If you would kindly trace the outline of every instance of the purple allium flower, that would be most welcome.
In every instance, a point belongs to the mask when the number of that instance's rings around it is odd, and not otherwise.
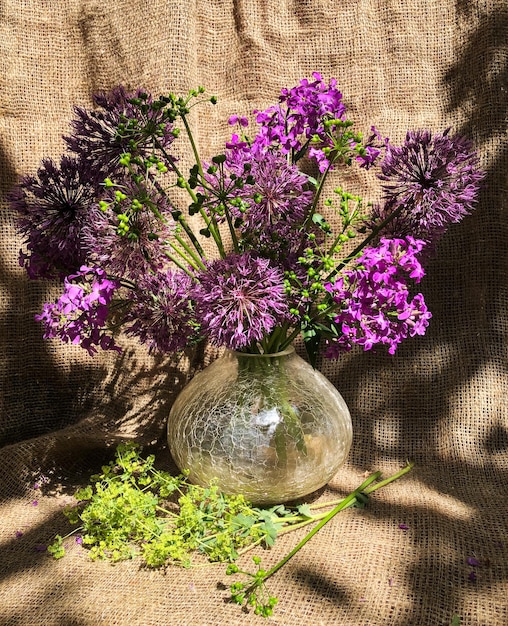
[[[15,535],[17,539],[21,538],[23,536],[23,532],[18,530],[19,531],[16,531]]]
[[[477,575],[475,571],[473,570],[469,572],[468,577],[469,581],[474,583],[475,582],[477,581]]]
[[[42,552],[43,552],[47,551],[47,545],[43,544],[38,544],[34,546],[35,551]]]
[[[284,295],[284,277],[282,271],[272,266],[268,259],[257,258],[248,253],[239,255],[233,254],[225,258],[209,263],[206,271],[200,274],[194,293],[197,319],[201,323],[203,332],[208,334],[211,342],[217,346],[224,346],[233,350],[242,350],[259,342],[289,315],[288,307]]]
[[[83,539],[81,535],[77,535],[75,538],[75,543],[79,545],[82,545],[83,541]]]
[[[137,289],[131,294],[131,307],[125,319],[127,325],[127,334],[135,336],[152,350],[166,353],[179,351],[191,342],[193,337],[197,338],[197,330],[191,307],[190,295],[194,282],[192,278],[183,271],[173,271],[169,270],[139,278]]]
[[[59,337],[62,341],[80,345],[92,355],[97,352],[96,345],[105,350],[120,350],[115,344],[113,337],[107,333],[106,324],[109,313],[109,305],[119,285],[118,281],[109,280],[102,269],[83,266],[78,273],[64,278],[64,292],[55,303],[46,303],[41,314],[35,316],[36,320],[44,323],[45,327],[44,339]]]
[[[20,264],[24,266],[31,278],[50,277],[60,274],[67,274],[75,271],[85,262],[86,252],[82,239],[82,229],[89,219],[89,209],[95,197],[96,189],[93,176],[87,165],[72,157],[62,156],[59,168],[51,159],[45,159],[36,176],[25,176],[10,195],[11,207],[22,215],[17,219],[17,226],[20,233],[24,235],[28,254],[20,253]]]
[[[398,528],[405,531],[409,529],[409,526],[407,525],[408,524],[403,523],[399,524]]]
[[[411,299],[407,283],[408,278],[412,278],[417,284],[425,273],[418,258],[424,246],[424,242],[408,237],[404,239],[382,239],[376,248],[365,248],[354,269],[344,271],[332,286],[329,282],[325,287],[339,308],[338,315],[333,319],[339,334],[337,340],[328,343],[326,355],[331,358],[337,357],[341,351],[348,350],[355,344],[363,346],[364,350],[369,350],[377,344],[387,345],[389,354],[394,353],[399,343],[408,336],[424,335],[430,316],[421,293]]]
[[[374,210],[374,220],[379,223],[396,210],[400,211],[397,217],[384,228],[383,233],[398,236],[410,235],[428,242],[436,241],[446,230],[449,225],[460,221],[471,212],[477,199],[480,183],[486,174],[479,168],[479,159],[470,141],[457,135],[449,136],[449,129],[442,134],[432,135],[430,131],[407,132],[405,143],[399,147],[388,145],[381,166],[380,180],[385,181],[384,188],[385,205]]]
[[[268,147],[276,145],[285,153],[299,153],[307,142],[312,141],[312,145],[308,155],[312,158],[316,158],[321,172],[325,171],[328,165],[328,160],[326,150],[332,147],[333,143],[330,138],[330,134],[334,132],[334,126],[327,127],[326,123],[335,119],[344,120],[346,109],[342,99],[342,94],[337,88],[337,82],[333,78],[328,85],[317,72],[313,74],[314,82],[307,79],[301,80],[299,84],[291,89],[283,89],[279,98],[280,104],[273,106],[262,112],[257,111],[256,121],[260,126],[260,130],[253,143]]]
[[[312,224],[305,230],[301,228],[309,213],[313,198],[313,192],[307,189],[308,179],[297,167],[289,164],[286,157],[279,152],[272,152],[258,146],[249,147],[247,143],[238,141],[238,137],[234,134],[231,142],[227,144],[226,160],[223,166],[206,174],[208,200],[204,203],[209,212],[222,219],[222,213],[226,204],[241,238],[240,245],[241,249],[255,249],[260,256],[284,262],[291,256],[294,262],[301,253],[301,249],[309,245],[308,233],[315,230]]]
[[[474,567],[478,567],[481,564],[479,560],[473,557],[468,557],[466,560],[467,564]]]
[[[233,192],[235,197],[242,200],[241,208],[231,207],[232,214],[240,223],[240,231],[251,241],[254,237],[253,248],[258,240],[273,240],[280,230],[284,231],[281,238],[287,237],[287,232],[293,225],[302,225],[313,199],[313,193],[305,188],[309,182],[296,166],[289,165],[284,154],[262,150],[256,146],[250,149],[238,149],[228,151],[227,171],[235,177],[243,176],[248,165],[248,182]]]
[[[103,177],[112,176],[121,169],[119,161],[122,154],[129,153],[134,156],[146,156],[151,152],[157,142],[166,149],[173,141],[172,126],[165,118],[163,111],[151,107],[153,100],[151,95],[141,90],[131,93],[127,92],[122,85],[107,93],[94,94],[93,101],[98,108],[90,111],[80,107],[75,108],[76,118],[72,121],[73,135],[64,138],[71,150],[87,161],[94,170],[102,172]],[[136,99],[140,100],[140,104],[132,103]]]
[[[170,212],[171,208],[168,200],[154,188],[145,187],[144,184],[136,185],[127,179],[120,187],[122,194],[119,199],[115,197],[115,188],[108,189],[103,196],[103,202],[111,205],[103,211],[95,206],[91,212],[89,224],[83,229],[83,240],[89,252],[89,262],[104,269],[111,275],[122,277],[135,281],[149,272],[160,271],[168,261],[165,253],[169,246],[168,242],[175,230],[175,224]],[[158,217],[153,212],[152,207],[157,207]]]

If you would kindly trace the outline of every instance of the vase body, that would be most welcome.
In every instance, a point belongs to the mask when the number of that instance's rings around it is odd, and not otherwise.
[[[230,494],[242,494],[254,504],[267,505],[298,499],[319,489],[331,479],[346,459],[352,442],[352,431],[350,413],[341,395],[325,377],[295,353],[293,347],[274,355],[252,355],[229,351],[193,378],[176,399],[168,420],[168,443],[173,458],[180,469],[190,471],[189,481],[205,486],[215,479],[222,492]]]

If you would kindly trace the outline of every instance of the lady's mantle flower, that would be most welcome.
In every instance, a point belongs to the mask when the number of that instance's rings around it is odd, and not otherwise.
[[[359,344],[367,351],[377,344],[387,345],[389,354],[394,353],[399,343],[408,336],[420,335],[424,334],[431,316],[427,309],[422,294],[418,294],[410,300],[407,279],[411,278],[418,283],[424,274],[423,269],[417,258],[423,247],[423,242],[409,238],[403,239],[382,239],[376,248],[366,248],[358,261],[355,269],[345,271],[332,286],[329,282],[325,287],[340,310],[334,320],[338,333],[338,339],[329,343],[327,353],[328,357],[335,357],[342,351],[351,349],[353,344]]]
[[[109,313],[109,305],[116,291],[119,287],[119,283],[108,279],[103,269],[83,266],[79,272],[64,279],[64,292],[56,303],[46,303],[41,314],[37,315],[34,319],[44,323],[45,327],[44,339],[58,337],[63,341],[67,343],[79,344],[92,355],[97,352],[96,345],[104,350],[120,350],[115,344],[113,337],[107,334],[106,324]]]
[[[12,208],[22,215],[17,222],[18,231],[24,235],[28,254],[20,252],[20,263],[27,271],[31,278],[52,277],[56,274],[66,274],[74,272],[84,263],[86,256],[81,234],[83,227],[89,220],[89,210],[95,196],[96,189],[93,175],[87,165],[72,157],[62,156],[59,168],[51,159],[45,159],[36,176],[25,176],[10,197]]]
[[[380,165],[382,172],[378,177],[385,182],[384,187],[385,205],[377,209],[373,218],[379,222],[398,209],[398,215],[384,230],[385,234],[390,233],[395,236],[404,236],[409,234],[430,243],[440,237],[450,224],[459,222],[472,210],[477,198],[480,183],[485,174],[478,166],[479,160],[470,141],[457,135],[450,137],[448,131],[434,136],[428,131],[407,132],[405,143],[399,147],[387,145],[385,157]]]
[[[259,342],[288,317],[289,313],[284,293],[284,277],[282,271],[271,266],[269,259],[256,258],[246,253],[241,255],[234,254],[209,264],[207,270],[200,275],[194,293],[196,304],[196,314],[204,332],[208,334],[211,342],[218,346],[224,346],[233,350],[242,350]]]
[[[183,271],[178,272],[169,270],[140,278],[136,290],[132,292],[131,307],[125,320],[128,325],[127,334],[135,336],[152,350],[168,353],[179,351],[189,344],[196,331],[190,300],[190,294],[193,283],[192,278]]]

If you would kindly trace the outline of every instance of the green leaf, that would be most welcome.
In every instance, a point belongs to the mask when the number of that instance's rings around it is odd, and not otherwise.
[[[302,504],[297,507],[297,512],[304,517],[308,519],[312,519],[313,517],[310,507],[310,505],[306,504]]]
[[[304,345],[309,359],[309,361],[313,368],[316,368],[317,360],[321,339],[321,334],[314,328],[308,328],[303,330],[302,333],[304,341]]]
[[[47,551],[49,553],[56,559],[62,558],[65,554],[65,550],[63,544],[63,539],[60,535],[56,535],[53,544],[48,546]]]
[[[252,527],[255,522],[255,518],[253,516],[249,515],[242,514],[238,514],[233,517],[231,521],[233,525],[237,525],[242,528],[249,529]]]
[[[78,500],[82,501],[91,499],[93,495],[93,491],[92,487],[89,485],[86,487],[81,489],[76,492],[74,497]]]

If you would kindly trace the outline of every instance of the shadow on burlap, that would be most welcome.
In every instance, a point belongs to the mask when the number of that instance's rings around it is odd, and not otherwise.
[[[279,3],[256,0],[133,1],[57,0],[28,3],[4,0],[1,9],[0,173],[4,195],[23,172],[34,172],[43,156],[58,157],[74,103],[89,105],[91,92],[119,85],[182,93],[201,84],[220,98],[217,107],[202,108],[193,122],[203,155],[219,152],[228,135],[227,117],[271,105],[282,86],[291,86],[314,70],[337,78],[357,128],[368,132],[372,123],[395,142],[403,139],[406,129],[427,127],[439,132],[450,125],[474,139],[488,174],[478,211],[445,237],[422,285],[433,318],[427,336],[404,343],[395,357],[356,352],[320,367],[345,396],[353,417],[355,438],[349,459],[321,497],[327,499],[357,487],[367,470],[395,471],[410,457],[417,465],[407,477],[376,493],[365,510],[347,510],[334,519],[269,584],[281,601],[267,622],[226,603],[224,566],[147,572],[134,561],[114,565],[90,562],[83,548],[70,544],[67,557],[56,562],[36,548],[68,528],[61,511],[75,489],[111,457],[116,442],[136,438],[170,463],[164,440],[165,421],[175,395],[196,370],[215,356],[211,353],[186,355],[180,359],[151,357],[140,347],[126,344],[123,356],[104,354],[91,359],[81,350],[43,341],[34,317],[56,286],[28,281],[16,262],[21,241],[15,232],[13,216],[4,202],[0,216],[0,390],[0,459],[2,470],[0,517],[0,623],[10,626],[225,626],[230,624],[448,626],[456,614],[466,626],[504,626],[507,622],[508,553],[507,222],[507,129],[508,13],[504,0],[422,2],[391,0],[307,0]],[[291,533],[262,555],[268,567],[296,544],[299,536]],[[367,176],[349,175],[348,184],[369,198],[378,192]],[[469,580],[468,556],[479,559],[476,582]],[[42,491],[33,487],[46,476]]]

